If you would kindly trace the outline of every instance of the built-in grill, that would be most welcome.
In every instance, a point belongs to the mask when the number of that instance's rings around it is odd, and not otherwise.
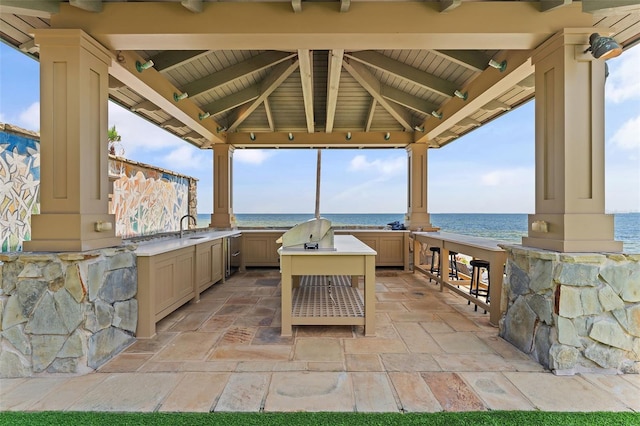
[[[282,244],[282,249],[317,250],[335,250],[334,243],[334,233],[329,220],[322,218],[315,218],[305,222],[296,225],[282,235],[283,236],[276,241]]]

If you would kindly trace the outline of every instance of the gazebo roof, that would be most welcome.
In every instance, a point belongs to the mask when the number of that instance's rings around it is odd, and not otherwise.
[[[535,90],[531,51],[565,28],[582,35],[592,32],[613,36],[625,49],[640,41],[640,4],[627,0],[570,0],[520,1],[448,0],[415,2],[401,1],[239,1],[169,0],[153,2],[145,0],[40,0],[31,2],[0,0],[1,40],[36,58],[40,55],[34,40],[34,29],[81,29],[113,52],[109,86],[110,99],[199,148],[209,148],[220,142],[242,147],[403,147],[415,142],[437,148],[533,98]],[[139,70],[135,67],[153,61],[153,67]],[[186,99],[173,98],[186,93]]]

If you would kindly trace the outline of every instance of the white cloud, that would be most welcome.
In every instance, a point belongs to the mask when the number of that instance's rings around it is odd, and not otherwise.
[[[640,116],[630,119],[621,126],[612,137],[611,142],[623,150],[629,150],[640,149]]]
[[[34,102],[25,110],[20,113],[18,118],[19,122],[18,125],[32,131],[39,132],[40,128],[40,102]]]
[[[375,172],[383,176],[391,176],[396,175],[406,170],[406,157],[399,157],[384,159],[377,159],[372,161],[368,161],[366,155],[356,155],[350,162],[348,169],[350,171],[356,172],[365,171],[370,171]]]
[[[260,149],[243,149],[241,150],[236,150],[234,153],[234,161],[236,160],[240,162],[250,164],[254,164],[258,165],[263,163],[274,154],[271,152]]]
[[[608,61],[610,74],[607,80],[605,88],[606,90],[606,98],[614,103],[620,103],[632,99],[640,99],[640,78],[638,78],[638,71],[640,68],[640,48],[634,47],[624,52],[620,57]]]
[[[482,185],[487,186],[499,186],[506,185],[529,179],[531,171],[529,169],[521,168],[516,168],[514,169],[503,169],[495,170],[482,174],[480,180]]]
[[[162,158],[162,163],[166,165],[165,167],[175,171],[182,170],[181,174],[192,175],[194,170],[198,170],[206,167],[211,168],[211,156],[203,155],[202,151],[185,143],[183,146],[172,150],[164,156]]]

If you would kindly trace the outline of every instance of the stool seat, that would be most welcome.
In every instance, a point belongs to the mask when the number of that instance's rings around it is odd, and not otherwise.
[[[489,303],[490,299],[489,295],[490,285],[490,278],[489,274],[490,266],[489,262],[481,259],[474,259],[469,262],[472,267],[471,281],[470,283],[469,294],[473,295],[477,298],[481,296],[485,296],[485,302]],[[485,269],[487,272],[487,289],[480,288],[481,269]],[[474,310],[477,311],[477,305],[475,305]],[[468,305],[472,302],[468,301]]]
[[[436,273],[439,277],[440,275],[439,266],[440,252],[440,248],[435,246],[430,246],[429,249],[431,252],[431,258],[430,273]],[[436,255],[438,260],[437,262],[435,261],[436,257]],[[432,280],[430,277],[429,279],[430,283]]]
[[[489,267],[489,262],[484,260],[476,259],[470,261],[470,265],[473,267],[476,267],[488,269]]]

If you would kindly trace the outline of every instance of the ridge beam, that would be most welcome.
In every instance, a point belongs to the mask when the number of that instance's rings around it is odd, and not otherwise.
[[[355,61],[349,61],[345,60],[342,65],[353,78],[397,121],[407,130],[413,130],[411,123],[411,117],[409,113],[401,107],[386,99],[381,92],[381,84],[370,71],[367,70],[365,66]]]

